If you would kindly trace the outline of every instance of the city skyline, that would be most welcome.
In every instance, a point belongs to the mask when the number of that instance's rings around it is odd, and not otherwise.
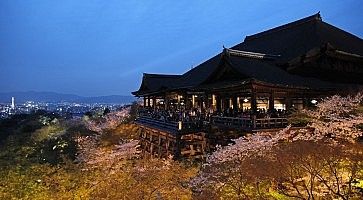
[[[360,22],[363,16],[360,10],[363,6],[363,1],[320,1],[316,2],[284,1],[279,1],[272,5],[266,1],[249,2],[226,1],[221,3],[213,2],[207,4],[201,1],[169,3],[161,2],[123,2],[113,1],[108,3],[83,1],[68,1],[56,2],[40,1],[29,3],[13,1],[0,1],[0,8],[0,64],[0,92],[27,91],[49,91],[86,96],[96,96],[116,94],[129,95],[131,91],[137,90],[141,81],[140,77],[143,72],[154,73],[181,74],[198,65],[210,57],[219,53],[224,45],[228,47],[242,42],[246,36],[259,32],[320,12],[324,20],[361,38],[363,34],[363,26]]]

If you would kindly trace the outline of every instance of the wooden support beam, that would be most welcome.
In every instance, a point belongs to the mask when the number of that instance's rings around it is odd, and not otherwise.
[[[269,109],[270,111],[274,110],[274,99],[275,97],[274,92],[271,92],[269,95]]]
[[[254,90],[251,94],[251,108],[253,113],[257,113],[257,97],[256,97],[257,95],[255,91]]]
[[[154,96],[152,100],[153,100],[152,104],[153,102],[153,108],[155,111],[156,107],[156,97]]]
[[[141,126],[142,130],[140,134],[140,143],[142,155],[146,157],[154,157],[163,158],[172,155],[177,159],[181,156],[191,158],[204,158],[207,146],[206,143],[205,134],[201,132],[193,133],[185,135],[173,135],[169,133],[148,127]]]
[[[292,107],[292,100],[290,96],[287,96],[285,100],[286,108],[286,110],[290,110]]]
[[[208,110],[211,108],[211,102],[209,100],[209,96],[211,96],[207,93],[205,93],[204,98],[205,105],[205,109]]]
[[[192,108],[195,108],[195,95],[192,95]]]
[[[164,98],[164,109],[167,110],[169,109],[169,100],[167,95],[165,93]]]
[[[216,95],[213,94],[212,96],[212,100],[211,104],[212,102],[212,107],[213,111],[216,111],[217,109],[217,104]]]
[[[234,112],[238,112],[238,105],[237,100],[237,96],[233,96],[232,99],[232,103]]]
[[[216,108],[217,112],[221,112],[222,110],[221,99],[219,94],[217,97],[216,95]]]
[[[162,151],[162,147],[161,140],[162,142],[161,136],[159,133],[158,138],[158,157],[161,158]]]
[[[169,156],[169,152],[170,140],[168,137],[166,140],[166,156]]]

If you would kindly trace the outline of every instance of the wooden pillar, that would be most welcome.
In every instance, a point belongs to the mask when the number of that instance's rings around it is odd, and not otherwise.
[[[150,132],[150,140],[149,138],[150,145],[150,149],[149,150],[151,158],[153,154],[153,134],[154,133]]]
[[[203,105],[204,105],[206,100],[205,95],[200,95],[199,100],[200,98],[199,102],[200,108],[202,111],[204,107]]]
[[[180,106],[182,96],[178,94],[177,95],[177,108],[180,109],[181,109],[181,104]]]
[[[211,102],[209,100],[209,96],[210,96],[207,92],[205,95],[205,100],[204,98],[205,102],[205,109],[208,110],[211,108]]]
[[[188,108],[188,94],[185,92],[182,93],[183,103],[183,107],[182,105],[183,109],[183,110],[187,110]]]
[[[235,96],[233,96],[232,100],[233,108],[234,112],[238,112],[238,108],[237,97]]]
[[[156,108],[156,97],[154,96],[152,100],[153,102],[152,101],[153,105],[153,109],[155,110]]]
[[[149,95],[147,98],[148,103],[147,104],[148,108],[149,107],[151,106],[150,97]]]
[[[269,110],[272,111],[274,110],[274,100],[275,96],[274,98],[274,92],[271,92],[269,96]]]
[[[221,103],[221,112],[224,112],[226,109],[227,108],[229,107],[229,99],[225,97],[223,98],[222,96],[220,101]]]
[[[285,100],[286,108],[286,110],[290,110],[292,107],[292,99],[288,94]]]
[[[189,96],[186,92],[186,94],[184,94],[184,96],[185,100],[184,98],[185,108],[186,110],[190,110],[191,108],[191,103],[189,99],[190,95]]]
[[[212,102],[212,107],[213,111],[216,111],[217,109],[217,104],[216,95],[213,94],[212,96],[212,100],[211,104]]]
[[[195,108],[195,95],[192,95],[192,108]]]
[[[216,95],[216,108],[217,112],[221,112],[222,108],[221,110],[221,99],[219,94],[217,97]]]
[[[206,109],[207,109],[207,106],[208,98],[207,94],[203,94],[201,97],[200,106],[201,104],[201,110]]]
[[[170,138],[169,137],[166,137],[166,154],[167,158],[169,156],[169,152]]]
[[[236,97],[237,105],[237,110],[240,110],[241,106],[240,101],[240,97]]]
[[[167,95],[165,95],[164,98],[164,109],[167,110],[168,110],[168,103],[169,103]]]
[[[147,135],[149,134],[147,129],[142,128],[141,135],[141,142],[142,156],[145,156],[147,151]]]
[[[146,106],[147,103],[145,95],[143,98],[143,106],[146,107],[147,105]]]
[[[162,148],[161,144],[162,146],[161,142],[162,140],[161,135],[159,132],[158,139],[158,157],[161,158],[162,154],[161,156],[162,152]]]
[[[253,113],[257,113],[257,95],[256,91],[252,90],[251,97],[251,108]]]
[[[182,146],[181,141],[181,135],[179,134],[177,134],[175,139],[174,154],[174,155],[176,159],[180,158],[181,154],[181,144]]]

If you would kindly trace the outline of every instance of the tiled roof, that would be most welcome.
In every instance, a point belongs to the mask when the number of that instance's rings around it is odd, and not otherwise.
[[[150,90],[157,90],[161,87],[171,89],[196,87],[204,83],[219,67],[226,52],[230,55],[230,61],[237,70],[251,78],[271,83],[319,88],[348,86],[339,82],[339,80],[334,83],[330,81],[319,80],[318,78],[306,77],[301,74],[291,74],[286,69],[280,66],[287,65],[294,59],[305,56],[309,52],[314,49],[322,48],[328,44],[332,46],[339,52],[344,52],[348,54],[343,56],[353,56],[358,57],[363,55],[363,40],[358,37],[347,32],[322,21],[320,13],[316,14],[266,31],[265,31],[246,37],[243,42],[232,47],[213,57],[190,70],[182,75],[166,77],[147,78],[144,85]],[[154,81],[160,81],[160,83],[150,83]]]

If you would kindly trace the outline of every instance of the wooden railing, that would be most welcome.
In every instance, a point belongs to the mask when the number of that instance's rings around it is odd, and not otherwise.
[[[224,126],[234,128],[243,128],[241,127],[248,128],[252,128],[253,124],[252,125],[252,120],[249,118],[241,118],[225,117],[213,116],[212,119],[212,124],[216,125],[217,126]]]
[[[262,118],[260,119],[256,119],[255,122],[254,128],[256,129],[273,128],[279,128],[286,127],[288,124],[287,118]]]
[[[172,132],[174,133],[179,132],[185,133],[190,132],[201,130],[203,127],[201,122],[199,121],[184,122],[180,121],[179,122],[167,121],[160,120],[156,119],[146,116],[140,116],[136,119],[136,123],[140,123],[139,124],[157,128]]]
[[[246,131],[263,129],[280,128],[286,127],[288,125],[287,118],[263,118],[259,119],[243,118],[225,117],[213,116],[211,123],[216,126],[221,127],[232,129],[246,130]],[[160,120],[152,118],[148,116],[140,116],[136,119],[136,123],[147,126],[156,128],[170,132],[175,133],[188,133],[200,131],[204,130],[205,127],[202,121],[194,121],[186,122],[178,121],[180,122],[166,121]]]
[[[276,128],[280,128],[285,127],[288,125],[287,118],[264,118],[258,119],[244,118],[224,117],[223,117],[216,116],[212,117],[212,124],[218,126],[235,129],[250,130],[261,129]]]

